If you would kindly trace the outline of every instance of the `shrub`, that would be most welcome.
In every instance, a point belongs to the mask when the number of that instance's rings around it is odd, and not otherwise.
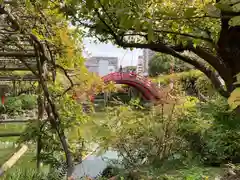
[[[153,79],[153,81],[159,83],[163,86],[167,85],[172,81],[174,82],[174,86],[179,85],[181,86],[181,90],[184,90],[187,94],[193,96],[191,95],[198,96],[200,92],[202,95],[210,97],[217,93],[213,86],[210,80],[201,72],[197,70],[191,70],[189,71],[182,72],[178,73],[175,73],[167,75],[163,75]]]
[[[5,112],[9,114],[14,114],[12,113],[16,112],[18,113],[22,111],[22,101],[17,97],[8,97],[6,98],[5,107]]]
[[[102,120],[99,122],[93,122],[91,126],[93,130],[98,131],[93,135],[95,139],[100,146],[104,148],[110,148],[120,153],[123,160],[123,163],[125,166],[132,167],[142,166],[144,164],[160,164],[174,154],[178,153],[186,147],[183,139],[175,133],[178,131],[177,111],[173,113],[175,107],[174,103],[166,109],[173,109],[162,115],[162,106],[157,107],[151,111],[143,111],[144,109],[139,106],[136,112],[136,103],[133,107],[124,105],[120,105],[116,107],[110,107],[108,110],[108,117],[106,121]]]
[[[32,179],[40,180],[44,180],[45,176],[46,175],[42,173],[38,173],[36,170],[32,169],[18,169],[13,172],[15,173],[8,173],[4,176],[3,180],[34,180]]]
[[[22,102],[22,109],[26,110],[28,109],[30,110],[35,108],[37,104],[37,96],[35,95],[28,95],[22,94],[24,95],[20,95],[19,98]]]
[[[30,169],[18,169],[11,173],[7,173],[3,178],[3,180],[62,180],[63,178],[59,172],[53,172],[47,173],[39,172],[35,169],[34,169],[28,168]]]
[[[228,162],[232,162],[239,163],[240,161],[240,120],[239,116],[229,111],[228,110],[228,105],[226,100],[221,98],[206,103],[202,103],[195,107],[190,109],[185,115],[181,117],[180,134],[182,136],[189,142],[190,149],[197,155],[200,155],[203,162],[207,164],[213,165],[217,165]]]
[[[9,114],[20,113],[24,110],[29,110],[34,109],[37,105],[37,96],[33,95],[19,95],[21,96],[11,97],[6,97],[6,100],[4,106],[1,103],[0,108],[0,113],[5,113]]]

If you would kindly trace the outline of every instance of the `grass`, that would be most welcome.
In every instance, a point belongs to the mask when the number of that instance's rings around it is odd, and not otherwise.
[[[0,132],[1,132],[0,134],[9,133],[19,133],[23,132],[26,127],[26,125],[22,123],[15,123],[13,124],[0,124]],[[0,142],[16,142],[18,138],[18,137],[0,137]]]
[[[29,148],[27,152],[21,157],[20,158],[13,167],[9,169],[6,173],[9,174],[14,173],[18,170],[20,169],[22,170],[35,168],[36,166],[36,162],[34,158],[35,156],[34,150],[31,148]],[[1,165],[9,159],[17,150],[18,149],[13,146],[9,147],[0,149],[0,165]],[[0,179],[4,179],[3,177]]]
[[[1,137],[0,140],[0,165],[1,165],[5,162],[17,151],[17,147],[14,145],[16,141],[17,141],[19,137]],[[33,159],[35,155],[33,150],[30,148],[17,162],[12,168],[8,170],[8,174],[9,173],[13,172],[20,168],[26,169],[27,168],[31,168],[36,166],[35,163],[34,159]],[[0,124],[0,128],[1,134],[8,133],[19,133],[23,132],[26,127],[26,124],[20,123],[16,123],[12,124]]]
[[[217,177],[221,175],[222,175],[223,170],[220,168],[211,168],[199,166],[193,166],[191,167],[186,168],[179,170],[178,170],[171,172],[159,175],[159,177],[165,177],[167,180],[167,178],[170,180],[213,180]]]

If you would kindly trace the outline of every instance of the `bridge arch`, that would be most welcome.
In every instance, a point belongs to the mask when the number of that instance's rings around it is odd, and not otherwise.
[[[131,86],[135,88],[142,93],[143,97],[147,100],[153,101],[159,99],[159,93],[157,88],[150,80],[150,79],[144,77],[136,74],[135,73],[121,72],[114,72],[116,73],[111,73],[107,75],[102,77],[102,78],[105,83],[114,82],[117,84],[125,84]]]

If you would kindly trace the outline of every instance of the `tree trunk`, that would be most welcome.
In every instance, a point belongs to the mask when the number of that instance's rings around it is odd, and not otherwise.
[[[47,70],[47,56],[46,54],[44,45],[40,42],[36,36],[33,35],[31,36],[35,44],[34,43],[35,54],[36,52],[37,67],[39,76],[39,80],[43,93],[43,94],[46,99],[47,104],[45,107],[48,116],[48,120],[50,121],[52,128],[56,130],[57,135],[58,135],[64,151],[66,159],[67,167],[67,178],[73,177],[72,176],[72,174],[74,169],[72,157],[67,141],[64,131],[61,126],[60,118],[56,105],[55,105],[53,100],[48,89],[47,81],[48,77]]]
[[[217,51],[219,55],[222,59],[225,65],[226,72],[227,74],[227,72],[231,74],[231,78],[228,78],[226,82],[227,89],[230,93],[237,87],[233,84],[236,82],[236,76],[240,71],[240,61],[239,63],[240,57],[240,26],[231,27],[228,23],[229,23],[230,18],[226,18],[226,17],[230,17],[236,15],[235,13],[229,12],[222,12],[222,16],[224,16],[225,17],[221,19],[221,30],[219,38],[218,43],[217,42],[218,47]]]
[[[44,110],[44,103],[42,97],[42,93],[40,85],[40,84],[39,82],[38,92],[39,90],[38,94],[39,93],[37,101],[38,103],[38,120],[37,118],[39,130],[41,132],[41,121],[43,120]],[[40,132],[39,135],[37,138],[37,144],[36,161],[37,161],[36,164],[38,171],[40,168],[41,158],[40,158],[42,147],[41,134]]]

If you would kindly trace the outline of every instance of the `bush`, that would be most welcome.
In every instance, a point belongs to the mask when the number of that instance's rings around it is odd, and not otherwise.
[[[20,113],[24,111],[22,110],[31,110],[35,108],[36,108],[37,104],[37,96],[33,95],[19,95],[21,96],[11,97],[6,97],[5,103],[3,107],[2,103],[0,106],[0,113],[5,113],[9,114]]]
[[[154,82],[159,83],[163,86],[169,85],[168,84],[172,81],[173,81],[175,86],[178,85],[182,86],[181,87],[181,90],[184,90],[188,95],[193,96],[191,95],[198,96],[200,92],[202,95],[210,97],[217,93],[213,86],[210,80],[201,72],[197,70],[191,70],[189,71],[182,72],[178,73],[175,73],[167,75],[163,75],[153,79]]]
[[[185,115],[181,117],[180,135],[184,137],[189,143],[190,148],[193,153],[200,156],[202,161],[207,164],[212,165],[219,165],[223,163],[231,162],[238,163],[240,162],[240,117],[233,113],[228,111],[228,105],[226,100],[221,98],[206,103],[202,103],[195,107],[189,110]]]
[[[24,95],[20,95],[19,98],[22,102],[22,109],[27,110],[27,109],[29,110],[34,109],[37,105],[37,96],[35,95],[28,95],[22,94]]]
[[[19,113],[20,112],[22,111],[22,101],[17,97],[8,97],[6,98],[5,107],[5,113],[12,114],[15,112]]]
[[[11,173],[7,173],[3,178],[3,180],[61,180],[64,178],[61,175],[61,173],[53,172],[46,174],[48,173],[39,172],[35,169],[28,168],[30,169],[18,169],[15,171]]]
[[[138,111],[136,111],[137,104],[131,104],[128,106],[120,104],[118,107],[111,107],[108,112],[108,119],[93,122],[88,124],[89,127],[96,131],[93,135],[97,143],[102,147],[106,149],[111,149],[119,152],[123,164],[127,172],[137,172],[142,178],[142,174],[147,180],[150,175],[155,179],[202,179],[207,176],[214,178],[217,173],[212,174],[205,171],[206,167],[202,167],[203,163],[209,165],[217,165],[231,161],[235,163],[240,161],[240,118],[235,114],[228,111],[228,105],[226,99],[216,96],[211,101],[203,103],[196,98],[192,97],[184,97],[186,101],[182,104],[167,104],[154,107],[151,111],[147,111],[138,105]],[[194,165],[200,167],[200,169],[194,167]],[[137,179],[141,179],[138,175]],[[166,176],[161,176],[166,173]],[[171,175],[176,174],[180,176]]]
[[[181,137],[177,135],[178,127],[178,111],[172,113],[175,108],[175,105],[168,105],[166,113],[164,114],[160,113],[162,112],[161,106],[151,111],[143,111],[144,109],[139,106],[136,112],[136,104],[134,104],[135,107],[128,106],[124,105],[120,105],[116,107],[110,107],[108,110],[108,118],[105,122],[104,119],[99,122],[93,122],[91,126],[92,127],[92,131],[97,130],[96,134],[93,135],[98,144],[102,147],[110,148],[120,153],[123,160],[123,165],[130,167],[136,167],[141,166],[147,164],[153,164],[160,165],[162,161],[164,161],[173,156],[174,154],[179,153],[184,149],[185,149],[186,145],[184,141]],[[164,109],[165,112],[165,106]]]

